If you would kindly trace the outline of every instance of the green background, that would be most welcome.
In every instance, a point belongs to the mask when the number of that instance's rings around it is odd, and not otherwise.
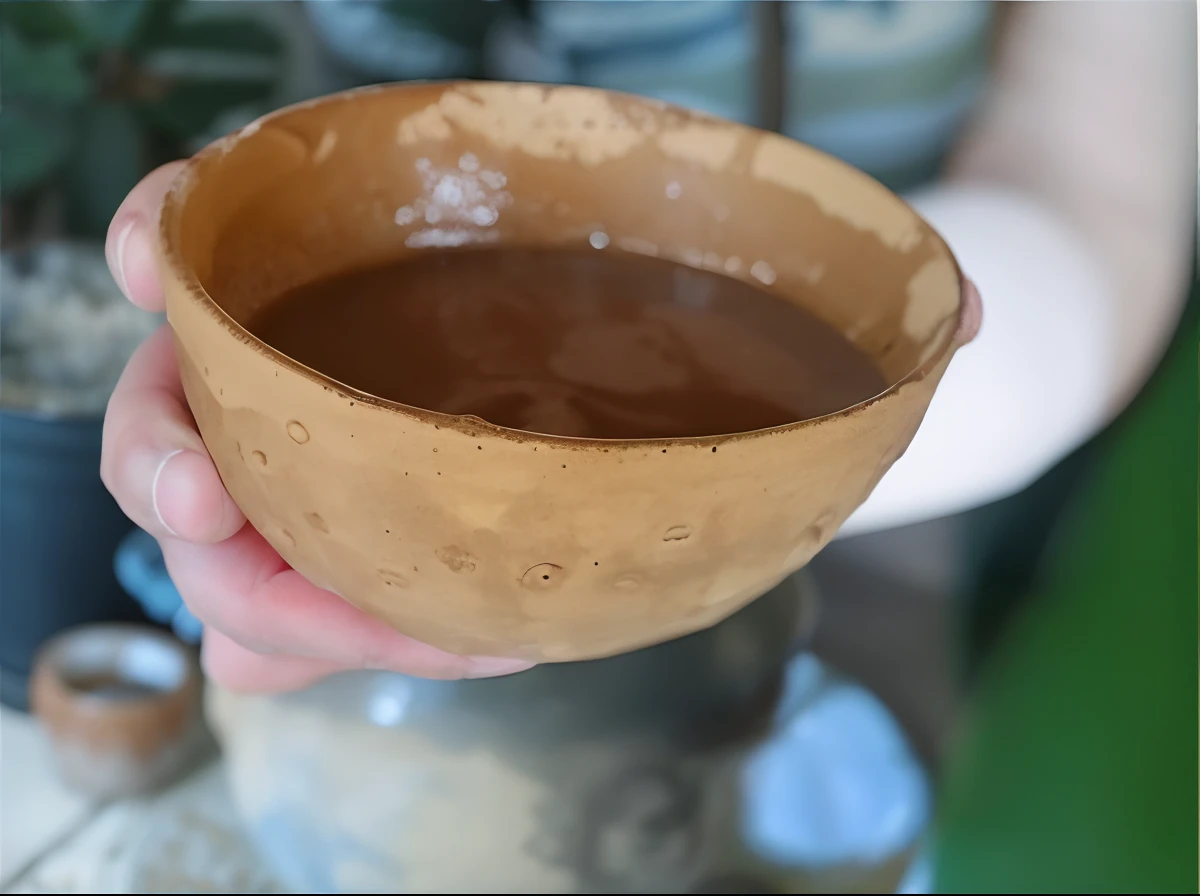
[[[1066,504],[1030,594],[1016,595],[1021,605],[982,665],[972,703],[974,711],[947,778],[936,846],[938,892],[1197,892],[1197,800],[1197,346],[1200,334],[1196,287],[1183,321],[1163,364],[1134,404],[1099,440],[1092,459]]]

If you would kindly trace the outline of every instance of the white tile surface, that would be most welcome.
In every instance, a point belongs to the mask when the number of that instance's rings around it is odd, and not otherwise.
[[[13,878],[35,858],[87,818],[94,811],[88,800],[74,794],[59,782],[43,735],[33,718],[5,707],[0,707],[0,889],[6,888]]]
[[[281,889],[265,873],[242,828],[219,763],[210,763],[167,790],[150,796],[99,806],[70,792],[57,779],[42,732],[32,717],[4,708],[0,710],[0,893],[276,893]]]

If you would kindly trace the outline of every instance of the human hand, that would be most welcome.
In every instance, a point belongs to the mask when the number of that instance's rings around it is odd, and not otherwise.
[[[965,346],[974,341],[982,325],[983,311],[981,298],[977,288],[971,280],[963,278],[962,302],[963,306],[958,327],[955,336],[955,340],[959,347]]]
[[[453,655],[411,639],[355,609],[337,595],[314,586],[288,565],[247,521],[226,490],[198,432],[184,395],[169,325],[165,325],[142,344],[130,360],[110,400],[104,422],[101,478],[127,516],[158,540],[171,578],[190,611],[205,625],[201,657],[207,676],[226,689],[259,692],[295,690],[337,671],[359,668],[386,669],[426,678],[451,679],[488,677],[518,672],[533,665],[525,660]],[[155,257],[157,210],[167,188],[183,163],[171,163],[150,173],[126,198],[109,227],[106,252],[112,274],[127,298],[143,309],[160,312],[165,305]]]

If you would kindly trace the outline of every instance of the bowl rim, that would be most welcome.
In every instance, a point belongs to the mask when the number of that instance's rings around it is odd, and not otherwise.
[[[158,209],[157,249],[170,274],[186,289],[187,294],[233,336],[276,364],[348,400],[474,437],[492,436],[522,443],[528,442],[572,449],[633,449],[681,447],[710,447],[715,452],[718,446],[755,438],[793,432],[859,413],[873,405],[897,394],[905,386],[923,379],[956,350],[966,311],[966,283],[960,264],[944,237],[907,201],[873,177],[830,154],[791,137],[653,98],[624,91],[565,84],[459,79],[435,79],[380,83],[339,91],[284,106],[266,114],[210,144],[191,156],[173,179]],[[751,431],[688,437],[613,439],[551,435],[496,425],[474,415],[455,415],[426,409],[363,392],[303,364],[266,343],[232,318],[207,292],[179,252],[180,219],[200,167],[230,152],[239,141],[255,133],[261,126],[302,110],[348,102],[365,95],[426,90],[441,94],[456,87],[478,84],[514,88],[567,89],[635,101],[660,111],[670,111],[690,121],[717,123],[758,135],[779,137],[805,147],[828,165],[869,180],[874,188],[894,198],[925,227],[955,268],[958,300],[955,325],[926,360],[877,394],[848,407],[824,415]]]
[[[162,630],[148,624],[115,622],[101,622],[79,625],[60,632],[45,643],[36,654],[31,678],[43,684],[43,692],[73,713],[85,711],[91,714],[117,712],[124,715],[155,713],[192,700],[199,681],[198,672],[193,655],[186,646]],[[116,698],[76,688],[71,680],[70,660],[81,644],[99,638],[115,642],[122,647],[139,642],[152,643],[180,662],[179,679],[168,688],[152,688],[146,693],[130,698]]]

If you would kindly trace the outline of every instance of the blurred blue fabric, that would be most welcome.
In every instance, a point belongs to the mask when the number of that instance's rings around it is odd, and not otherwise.
[[[190,644],[199,643],[203,625],[188,610],[168,574],[160,548],[152,536],[140,529],[134,529],[118,546],[114,560],[115,574],[120,584],[140,605],[148,617],[161,624],[169,625],[180,640]]]
[[[743,835],[748,846],[766,861],[785,867],[818,869],[843,864],[883,862],[912,846],[924,832],[930,819],[931,795],[927,777],[894,717],[872,693],[827,671],[812,655],[799,655],[789,667],[779,726],[774,736],[753,753],[743,771]]]
[[[897,894],[933,894],[935,877],[933,856],[929,848],[925,847],[920,850],[904,876],[897,890]]]

